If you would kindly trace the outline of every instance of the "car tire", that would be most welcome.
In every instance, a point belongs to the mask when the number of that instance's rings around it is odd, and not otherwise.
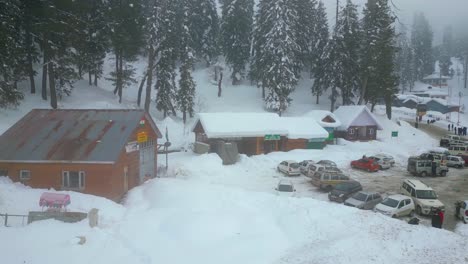
[[[397,216],[396,213],[395,215],[394,213],[391,217],[391,218],[395,218],[396,220]]]
[[[463,220],[462,220],[464,224],[467,224],[468,223],[464,217]]]
[[[422,208],[418,205],[416,208],[416,212],[418,215],[422,215]]]
[[[422,177],[426,177],[427,175],[428,174],[424,171],[420,173],[421,178]]]
[[[415,213],[415,211],[413,210],[411,210],[409,215],[410,217],[414,217]]]
[[[333,188],[331,185],[329,185],[325,187],[325,191],[327,192],[331,192]]]
[[[441,177],[445,177],[447,174],[447,172],[446,171],[442,171],[441,173]]]

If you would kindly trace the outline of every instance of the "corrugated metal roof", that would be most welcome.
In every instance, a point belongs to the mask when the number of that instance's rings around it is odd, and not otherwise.
[[[27,114],[0,137],[0,160],[19,161],[66,161],[99,162],[113,162],[117,160],[120,153],[132,133],[138,125],[140,120],[145,116],[145,112],[141,110],[126,109],[120,110],[87,109],[83,110],[68,109],[64,110],[34,109]],[[161,135],[151,119],[150,124],[159,136]]]

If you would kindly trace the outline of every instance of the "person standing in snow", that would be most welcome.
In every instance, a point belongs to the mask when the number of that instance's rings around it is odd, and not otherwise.
[[[448,131],[450,131],[451,126],[452,125],[448,124]]]
[[[439,222],[440,224],[438,228],[442,228],[443,223],[444,219],[444,213],[443,211],[439,209],[438,212]]]
[[[432,227],[437,228],[441,228],[441,225],[443,224],[440,223],[441,219],[439,215],[438,214],[438,209],[434,209],[436,210],[432,211],[431,222]]]

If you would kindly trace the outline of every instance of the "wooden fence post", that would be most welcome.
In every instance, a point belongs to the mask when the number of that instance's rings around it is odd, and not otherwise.
[[[8,219],[8,215],[9,214],[5,213],[5,219],[4,226],[7,227]]]

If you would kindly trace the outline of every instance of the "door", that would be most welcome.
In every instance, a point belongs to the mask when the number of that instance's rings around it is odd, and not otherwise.
[[[147,141],[149,142],[140,143],[140,148],[139,153],[140,151],[139,170],[139,179],[140,183],[142,183],[146,180],[152,178],[156,176],[156,156],[155,158],[156,145],[155,141]]]

